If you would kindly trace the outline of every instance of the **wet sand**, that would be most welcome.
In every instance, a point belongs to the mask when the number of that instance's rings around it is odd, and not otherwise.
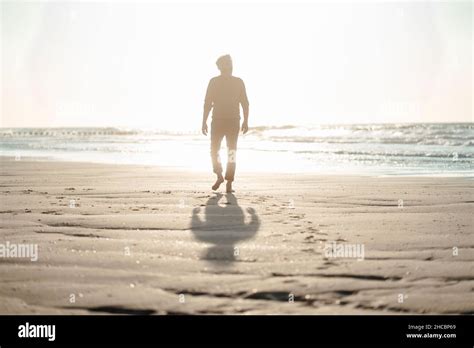
[[[474,186],[471,178],[443,178],[328,176],[301,174],[242,174],[237,177],[235,194],[215,193],[210,190],[214,178],[211,174],[193,173],[157,167],[38,161],[1,158],[0,206],[1,220],[0,245],[38,244],[38,261],[15,257],[0,257],[0,314],[7,314],[274,314],[345,314],[474,313],[474,251],[473,220]],[[336,246],[363,246],[364,257],[329,257],[324,248],[333,241]]]

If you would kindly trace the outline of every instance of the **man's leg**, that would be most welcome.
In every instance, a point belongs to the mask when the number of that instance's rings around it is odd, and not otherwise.
[[[226,130],[226,141],[228,152],[227,164],[226,171],[225,180],[227,180],[227,185],[226,192],[233,192],[232,187],[232,182],[234,181],[236,166],[236,156],[237,144],[240,128],[240,120],[236,120],[229,124]]]
[[[213,121],[211,124],[211,156],[213,168],[213,172],[217,175],[217,179],[215,183],[212,187],[213,190],[217,190],[224,179],[222,175],[222,167],[219,155],[219,152],[224,135],[223,126]]]

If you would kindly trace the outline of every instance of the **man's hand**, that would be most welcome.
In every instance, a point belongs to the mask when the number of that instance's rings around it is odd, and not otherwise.
[[[248,131],[248,122],[246,121],[245,120],[242,124],[242,125],[241,129],[243,134],[246,134]]]
[[[202,127],[202,134],[206,136],[207,136],[208,132],[208,127],[206,122],[203,122]]]

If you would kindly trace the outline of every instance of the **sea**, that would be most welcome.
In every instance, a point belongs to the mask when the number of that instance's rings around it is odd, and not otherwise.
[[[351,124],[329,125],[290,125],[267,127],[252,127],[245,136],[238,137],[237,166],[239,172],[266,172],[332,174],[382,176],[451,176],[474,177],[473,165],[474,155],[474,123],[416,123],[410,124]],[[150,165],[200,171],[210,171],[210,139],[198,132],[181,132],[153,129],[116,128],[112,127],[82,128],[0,128],[0,155],[22,159],[92,162],[99,163]],[[225,159],[225,141],[220,154]]]

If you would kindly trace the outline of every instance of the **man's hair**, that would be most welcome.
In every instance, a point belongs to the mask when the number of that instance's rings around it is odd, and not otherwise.
[[[217,59],[216,64],[220,71],[221,69],[229,64],[229,63],[232,64],[232,59],[230,55],[228,54],[226,55],[221,56]]]

